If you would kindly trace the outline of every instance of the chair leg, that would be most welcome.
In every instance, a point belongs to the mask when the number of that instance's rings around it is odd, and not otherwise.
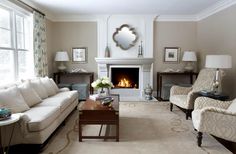
[[[173,104],[171,102],[170,104],[170,109],[171,113],[173,109]]]
[[[201,147],[202,141],[202,132],[198,132],[197,139],[197,143],[199,147]]]
[[[190,111],[186,110],[185,112],[186,116],[186,120],[188,120],[189,114],[188,112]]]
[[[188,109],[185,111],[186,115],[186,120],[188,120],[188,117],[191,117],[191,112],[193,112],[189,109]]]

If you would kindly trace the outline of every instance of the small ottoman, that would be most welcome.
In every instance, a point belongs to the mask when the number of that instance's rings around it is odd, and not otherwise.
[[[89,94],[89,84],[83,83],[79,83],[77,84],[72,84],[72,90],[77,90],[79,94],[79,100],[86,100],[88,98]]]

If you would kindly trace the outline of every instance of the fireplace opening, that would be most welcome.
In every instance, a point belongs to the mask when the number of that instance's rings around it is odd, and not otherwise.
[[[120,68],[111,68],[111,80],[114,85],[114,88],[131,88],[138,89],[139,87],[139,68],[133,68],[124,67]]]

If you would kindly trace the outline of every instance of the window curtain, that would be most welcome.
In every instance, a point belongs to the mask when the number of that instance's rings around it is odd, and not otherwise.
[[[45,19],[43,15],[35,11],[34,10],[33,17],[34,15],[33,20],[34,20],[33,25],[34,28],[33,33],[33,39],[34,57],[35,75],[39,77],[43,77],[48,75],[48,68],[47,57],[46,40],[46,23]]]

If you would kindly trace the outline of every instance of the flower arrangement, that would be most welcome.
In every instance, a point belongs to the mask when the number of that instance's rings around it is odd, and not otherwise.
[[[113,83],[112,83],[108,77],[103,77],[101,78],[100,78],[95,81],[91,84],[92,87],[96,89],[102,88],[103,91],[103,88],[107,88],[114,87]]]

